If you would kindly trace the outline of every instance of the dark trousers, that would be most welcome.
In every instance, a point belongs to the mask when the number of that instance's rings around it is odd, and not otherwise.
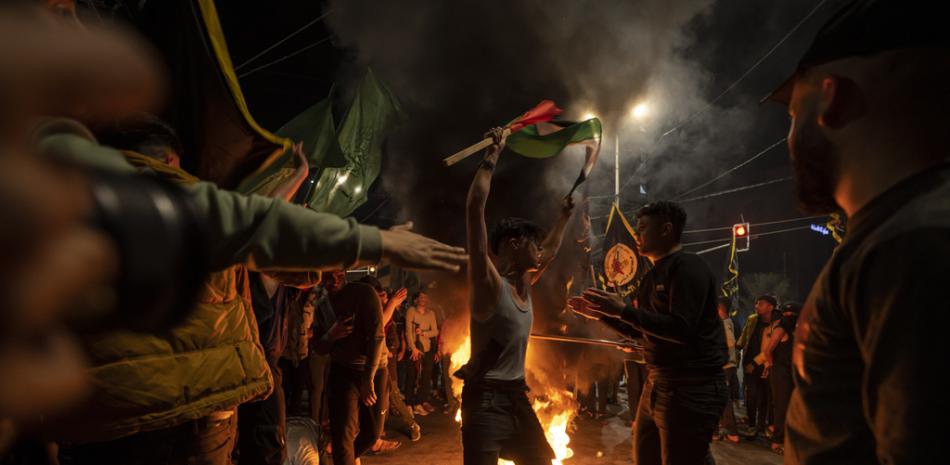
[[[271,368],[275,387],[270,396],[262,400],[241,404],[238,408],[238,415],[237,464],[242,465],[281,465],[286,457],[285,430],[286,413],[283,386],[283,374],[280,368],[274,364]]]
[[[738,431],[733,403],[734,393],[738,391],[734,384],[737,382],[736,367],[730,367],[725,369],[725,378],[729,392],[729,397],[727,401],[720,421],[721,427],[725,429],[729,435],[738,435]]]
[[[396,361],[392,359],[388,363],[387,373],[389,380],[389,410],[397,412],[401,420],[404,424],[407,434],[411,434],[411,428],[415,423],[414,414],[408,407],[402,394],[399,390],[397,381],[398,375],[398,367]]]
[[[745,381],[747,392],[746,404],[748,419],[748,423],[750,427],[756,428],[761,431],[765,431],[768,425],[769,409],[771,394],[768,379],[761,378],[762,370],[758,368],[750,374],[746,374]]]
[[[784,444],[784,434],[786,414],[794,385],[793,382],[791,369],[787,367],[774,366],[769,376],[769,382],[772,390],[773,414],[775,430],[772,439],[772,443]]]
[[[310,380],[309,365],[309,359],[304,359],[296,363],[294,361],[284,358],[280,358],[279,363],[282,373],[282,388],[284,392],[286,411],[287,415],[292,416],[306,416],[309,412],[304,408],[303,395],[304,391],[309,389]]]
[[[410,366],[407,383],[407,392],[411,393],[408,400],[409,405],[416,405],[430,401],[432,386],[432,376],[435,350],[431,349],[427,352],[423,352],[421,359],[417,362],[417,366]]]
[[[632,360],[625,360],[624,365],[627,387],[627,396],[628,408],[632,416],[635,416],[637,411],[642,389],[646,381],[647,375],[647,368],[645,364],[638,363]]]
[[[62,445],[59,454],[60,464],[66,465],[230,465],[237,418],[233,413],[224,419],[221,414],[205,417],[168,428],[136,434],[111,441],[78,445]]]
[[[544,436],[544,432],[528,400],[524,390],[516,389],[500,389],[466,386],[463,391],[462,400],[462,429],[463,465],[497,465],[500,457],[513,461],[517,465],[550,465],[554,454]]]
[[[359,393],[363,372],[338,364],[331,364],[327,390],[333,461],[334,465],[354,465],[356,458],[368,451],[380,436],[384,425],[383,417],[388,407],[386,403],[388,396],[384,397],[380,394],[388,388],[388,377],[383,369],[377,370],[374,379],[374,386],[377,397],[377,404],[368,407],[362,403]]]
[[[709,444],[729,394],[724,380],[721,376],[702,380],[697,379],[669,381],[649,379],[645,385],[641,397],[634,430],[635,464],[640,465],[699,465],[712,462]]]
[[[326,391],[326,384],[330,363],[329,356],[318,354],[311,352],[307,360],[307,364],[310,377],[309,391],[310,417],[322,427],[324,422],[328,420],[328,415]]]

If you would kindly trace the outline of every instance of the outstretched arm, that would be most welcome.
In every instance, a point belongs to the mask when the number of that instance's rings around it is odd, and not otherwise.
[[[555,258],[562,243],[568,221],[570,220],[574,205],[572,197],[569,196],[562,199],[559,218],[542,243],[542,253],[538,270],[531,275],[531,283],[532,285],[538,282],[544,271],[551,262]]]
[[[499,127],[491,131],[494,142],[486,151],[484,159],[477,171],[469,190],[466,205],[467,243],[469,254],[468,279],[470,288],[472,316],[482,321],[486,320],[494,313],[496,304],[495,297],[500,286],[500,277],[490,259],[487,228],[485,218],[485,208],[490,190],[493,171],[504,145],[503,133]]]

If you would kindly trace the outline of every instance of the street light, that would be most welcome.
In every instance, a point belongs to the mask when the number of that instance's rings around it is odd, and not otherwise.
[[[619,152],[620,148],[619,137],[619,130],[615,134],[615,202],[619,203],[620,189],[620,165]],[[642,121],[649,116],[650,110],[649,105],[645,102],[639,102],[631,109],[629,115],[633,120]]]
[[[635,105],[631,111],[631,116],[636,120],[642,120],[649,115],[650,109],[647,103],[642,102]]]

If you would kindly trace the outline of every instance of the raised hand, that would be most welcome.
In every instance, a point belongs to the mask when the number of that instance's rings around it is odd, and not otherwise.
[[[571,195],[570,195],[562,199],[561,208],[561,215],[566,218],[571,216],[571,214],[575,206],[573,199]]]
[[[390,302],[394,302],[391,304],[397,307],[403,303],[408,297],[408,293],[406,288],[400,288],[394,292],[390,298]]]
[[[626,306],[625,302],[619,294],[610,292],[595,288],[590,288],[584,292],[583,297],[590,305],[591,309],[607,316],[619,318]]]

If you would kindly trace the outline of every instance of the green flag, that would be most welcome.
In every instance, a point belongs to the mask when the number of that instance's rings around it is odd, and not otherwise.
[[[391,92],[370,70],[360,84],[353,102],[337,134],[340,149],[343,155],[343,166],[322,166],[315,187],[308,200],[308,205],[314,210],[334,213],[341,216],[348,216],[366,200],[369,187],[375,180],[380,172],[382,144],[387,131],[392,125],[402,120],[403,114],[398,101]]]
[[[301,142],[311,168],[318,169],[313,183],[301,187],[311,190],[306,203],[314,210],[347,216],[366,201],[368,188],[378,176],[381,168],[381,148],[387,130],[402,119],[403,115],[397,100],[380,80],[369,70],[360,84],[353,102],[338,131],[332,113],[332,94],[295,117],[279,129],[276,133],[295,142]],[[268,193],[294,173],[295,161],[291,150],[286,150],[281,157],[266,168],[241,182],[239,190],[246,193]]]

